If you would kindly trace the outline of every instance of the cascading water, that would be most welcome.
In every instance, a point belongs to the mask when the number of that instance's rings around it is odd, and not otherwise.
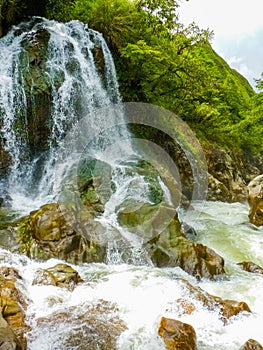
[[[66,134],[80,119],[93,113],[98,109],[108,107],[114,103],[120,103],[120,98],[114,64],[108,48],[101,35],[76,20],[65,25],[54,22],[36,18],[22,29],[14,28],[0,43],[0,101],[2,146],[12,159],[5,185],[17,208],[16,197],[21,203],[21,195],[25,196],[27,202],[29,197],[34,197],[44,203],[56,195],[57,184],[60,180],[54,170],[62,140]],[[33,114],[36,96],[34,89],[38,88],[50,93],[51,119],[44,122],[48,124],[48,133],[45,148],[45,160],[40,161],[36,155],[32,154],[28,131],[28,125],[27,112],[29,105],[33,105]],[[100,120],[93,118],[89,118],[89,128],[91,135],[96,133],[107,125],[121,122],[122,114],[114,112],[106,115],[100,114]],[[27,39],[31,39],[31,46],[41,46],[37,38],[44,31],[48,40],[46,57],[42,57],[43,62],[34,62],[39,58],[32,59],[26,51]],[[32,68],[34,64],[44,66],[41,77],[36,77]],[[95,54],[100,55],[100,68],[95,61]],[[42,85],[38,87],[39,81]],[[70,163],[70,159],[66,160]]]
[[[109,239],[107,253],[107,264],[93,264],[72,265],[85,281],[72,291],[51,285],[42,286],[33,283],[38,269],[50,267],[61,261],[52,259],[42,263],[0,248],[0,266],[13,266],[21,276],[20,287],[30,304],[26,312],[27,321],[32,330],[28,334],[28,350],[83,349],[79,332],[69,323],[42,322],[44,318],[71,310],[72,322],[80,317],[78,311],[89,314],[91,304],[96,309],[100,299],[117,305],[119,318],[128,326],[117,341],[116,350],[165,350],[163,340],[156,334],[161,316],[177,319],[195,326],[198,350],[238,350],[245,341],[252,337],[263,344],[262,330],[263,306],[261,293],[263,286],[262,275],[256,274],[252,275],[240,269],[235,263],[244,260],[251,260],[262,266],[262,231],[247,223],[247,206],[240,204],[208,203],[193,203],[189,211],[195,214],[188,218],[198,216],[198,221],[188,222],[197,232],[196,241],[206,244],[222,255],[226,262],[227,277],[216,281],[198,280],[178,268],[154,268],[143,248],[144,240],[118,224],[115,210],[126,201],[152,202],[152,193],[142,171],[136,171],[140,157],[133,151],[125,128],[114,127],[124,124],[122,108],[111,108],[112,103],[119,103],[120,99],[114,66],[111,55],[101,35],[74,21],[65,25],[37,18],[30,24],[25,24],[13,30],[4,38],[0,40],[0,90],[1,146],[10,156],[9,169],[1,186],[10,193],[15,208],[26,212],[60,196],[61,185],[66,185],[72,165],[76,172],[81,171],[81,162],[98,160],[111,166],[111,178],[106,191],[112,193],[106,201],[104,213],[98,219],[106,228]],[[37,78],[43,79],[45,88],[50,92],[51,118],[45,126],[49,132],[41,154],[34,152],[28,127],[33,122],[27,112],[29,108],[34,111],[36,107],[35,92]],[[251,314],[238,314],[225,325],[219,317],[217,310],[212,311],[207,309],[186,292],[184,280],[222,298],[246,301],[252,310]],[[43,62],[45,76],[36,77],[31,65],[42,65],[37,56],[29,57],[25,47],[28,37],[35,38],[33,45],[39,45],[38,36],[44,32],[48,44],[47,59]],[[171,194],[161,178],[157,176],[164,201],[172,205]],[[176,300],[183,299],[194,306],[194,312],[188,314],[181,311]],[[64,341],[70,333],[75,339],[75,345],[67,348]],[[109,321],[102,311],[100,323],[103,332]],[[96,332],[96,321],[87,327],[82,325],[84,332]],[[108,349],[100,345],[98,338],[97,349]],[[96,66],[99,59],[101,67]],[[23,69],[19,68],[23,61]]]

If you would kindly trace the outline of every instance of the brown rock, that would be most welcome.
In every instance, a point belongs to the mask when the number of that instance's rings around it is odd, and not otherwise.
[[[218,310],[218,314],[220,319],[226,324],[231,317],[236,315],[242,312],[251,312],[250,308],[245,302],[241,301],[241,302],[233,300],[225,300],[217,296],[214,296],[206,292],[199,287],[191,285],[188,281],[182,280],[183,285],[189,295],[200,302],[209,310],[213,311]]]
[[[263,274],[263,268],[260,266],[252,262],[241,262],[236,265],[238,265],[244,270],[248,272],[254,273]]]
[[[38,324],[37,330],[40,334],[44,333],[50,335],[47,341],[51,349],[55,348],[64,349],[96,350],[116,350],[117,346],[117,340],[123,331],[127,328],[124,322],[118,317],[118,309],[116,305],[100,299],[97,303],[89,304],[85,303],[81,305],[71,307],[60,312],[55,313],[47,317],[40,318],[36,320]],[[29,335],[30,341],[34,341],[38,336],[37,332]]]
[[[12,329],[1,315],[0,316],[0,349],[3,350],[23,350],[27,348],[20,342],[20,341]]]
[[[196,334],[194,329],[191,325],[181,322],[177,320],[162,317],[159,327],[158,331],[158,335],[163,338],[165,344],[166,350],[197,350],[196,339]]]
[[[168,266],[172,267],[178,266],[188,273],[194,276],[198,279],[203,278],[213,279],[215,275],[225,274],[224,265],[224,259],[211,249],[201,244],[193,242],[184,237],[177,237],[172,240],[167,236],[167,232],[163,232],[156,243],[153,253],[153,261],[160,267]]]
[[[255,340],[251,339],[250,339],[239,349],[242,350],[263,350],[263,349],[262,345]]]
[[[19,276],[16,270],[8,267],[2,267],[1,270],[4,274],[3,276],[0,272],[0,298],[1,314],[5,322],[6,321],[12,332],[8,328],[6,333],[11,336],[7,339],[11,339],[12,333],[13,332],[21,345],[21,349],[26,349],[26,343],[25,332],[29,329],[25,322],[25,310],[27,306],[26,302],[23,296],[19,290],[15,287],[16,278],[12,276]],[[3,328],[2,331],[5,333]]]
[[[81,282],[83,282],[77,271],[76,271],[70,266],[66,264],[57,264],[56,266],[43,270],[41,269],[37,271],[37,275],[33,282],[33,284],[53,285],[56,286],[63,288],[68,288],[69,290],[73,290],[76,285]]]
[[[209,176],[208,175],[209,185],[207,199],[213,201],[217,200],[225,202],[246,201],[246,185],[243,172],[244,170],[244,160],[241,155],[234,152],[228,151],[221,149],[216,146],[212,146],[207,147],[207,145],[203,144],[203,149],[205,153],[207,164]]]
[[[262,226],[263,224],[263,175],[259,175],[251,181],[248,185],[248,201],[250,209],[248,214],[250,222],[255,225],[258,226]]]
[[[73,209],[66,208],[65,205],[57,203],[51,203],[43,206],[38,210],[33,212],[22,220],[18,227],[18,235],[22,251],[32,258],[36,258],[46,260],[50,258],[56,258],[73,263],[92,262],[99,262],[103,261],[106,253],[106,247],[100,244],[100,234],[105,230],[100,223],[95,221],[84,213],[75,213]],[[82,215],[81,218],[76,215]]]
[[[195,305],[191,302],[185,299],[181,298],[180,298],[176,300],[177,310],[179,316],[181,316],[187,314],[192,314],[196,309]]]
[[[0,174],[2,175],[6,173],[11,162],[11,158],[7,151],[0,145]]]

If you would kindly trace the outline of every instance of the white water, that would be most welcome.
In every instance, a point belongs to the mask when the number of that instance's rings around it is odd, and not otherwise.
[[[78,128],[78,122],[84,118],[88,119],[88,124],[85,129],[81,131],[86,143],[84,146],[98,137],[100,132],[106,132],[107,128],[124,123],[121,109],[110,107],[121,102],[115,68],[111,54],[101,34],[90,29],[80,22],[74,21],[64,24],[42,19],[35,19],[29,27],[18,34],[17,27],[0,41],[0,102],[1,124],[1,144],[11,157],[11,164],[7,180],[3,185],[13,200],[13,207],[18,210],[22,208],[25,212],[31,210],[35,207],[55,199],[58,194],[61,185],[61,181],[71,166],[78,161],[84,149],[78,149],[78,155],[63,141],[72,128]],[[30,57],[25,54],[24,43],[27,37],[31,37],[31,43],[43,29],[50,35],[48,43],[48,58],[45,63],[45,84],[49,86],[51,91],[51,99],[52,117],[50,123],[50,133],[48,141],[49,149],[46,153],[40,176],[39,156],[33,156],[30,148],[27,131],[28,121],[26,112],[29,101],[34,105],[34,82],[32,77],[31,90],[31,97],[26,100],[26,92],[25,75],[30,76]],[[93,153],[99,158],[101,150],[107,146],[108,138],[98,140],[99,144],[94,144]],[[104,72],[100,72],[96,62],[94,50],[101,50],[104,68]],[[110,136],[112,143],[117,142],[120,135],[116,129]],[[61,162],[66,147],[68,147],[67,159]],[[113,161],[115,154],[110,157],[108,153],[107,161]],[[126,144],[126,153],[130,151]],[[121,148],[117,152],[121,157]]]
[[[156,335],[161,316],[175,318],[192,325],[197,332],[198,350],[238,350],[243,343],[251,337],[263,344],[262,322],[263,318],[263,275],[250,274],[241,270],[235,263],[248,260],[263,266],[262,247],[263,249],[262,229],[257,229],[248,223],[247,214],[248,210],[247,205],[215,203],[194,203],[194,215],[186,216],[196,218],[195,222],[189,222],[197,231],[196,240],[212,248],[225,258],[227,274],[226,278],[213,282],[205,280],[198,282],[179,268],[159,269],[152,266],[145,252],[141,249],[142,243],[139,237],[119,227],[114,209],[126,199],[147,200],[149,190],[142,177],[137,175],[120,163],[124,149],[129,157],[133,154],[129,144],[119,147],[119,143],[108,139],[107,129],[120,123],[123,113],[111,114],[111,103],[120,101],[114,67],[111,56],[100,34],[90,31],[77,21],[64,26],[55,22],[44,21],[44,25],[51,35],[50,42],[50,55],[47,65],[47,71],[53,91],[53,121],[50,140],[50,152],[35,196],[29,196],[30,183],[36,160],[30,158],[26,129],[27,114],[20,116],[24,126],[22,137],[15,130],[17,110],[26,110],[25,94],[20,74],[18,58],[24,33],[15,37],[12,33],[0,42],[0,108],[5,117],[1,132],[4,136],[6,150],[12,154],[12,165],[8,180],[5,184],[9,189],[15,209],[23,209],[27,212],[54,198],[59,192],[61,183],[71,165],[90,152],[89,156],[106,162],[114,168],[112,179],[116,186],[116,190],[107,203],[105,212],[100,220],[107,228],[111,240],[108,246],[108,264],[85,264],[81,266],[73,266],[85,281],[72,292],[58,287],[31,285],[37,269],[53,266],[59,261],[53,259],[43,263],[33,261],[23,256],[0,250],[0,264],[16,267],[24,280],[17,285],[30,302],[27,312],[27,321],[32,327],[32,331],[28,336],[28,346],[30,350],[39,350],[60,349],[60,337],[68,331],[63,326],[54,328],[42,328],[36,325],[36,318],[50,315],[55,312],[66,310],[71,306],[78,305],[82,308],[101,299],[116,303],[119,309],[119,317],[124,320],[128,328],[121,336],[118,342],[118,350],[164,350],[163,340]],[[244,313],[234,318],[226,326],[222,323],[217,312],[208,311],[186,292],[181,277],[211,293],[222,297],[247,302],[252,311],[250,315]],[[106,89],[95,66],[92,51],[93,45],[101,47],[106,65]],[[81,87],[83,107],[81,116],[77,114],[71,103],[74,83]],[[190,315],[182,315],[176,300],[180,298],[187,299],[195,305],[196,311]],[[121,245],[123,238],[130,247],[130,265],[125,264],[121,254]],[[55,86],[55,72],[63,72],[65,79],[58,90]],[[66,69],[70,59],[77,63],[79,75],[75,75]],[[165,184],[160,180],[166,202],[172,202]],[[108,144],[98,145],[100,132]],[[67,134],[65,126],[68,122],[73,129],[72,133]],[[110,136],[114,138],[116,129],[109,129]],[[90,119],[84,118],[93,114],[98,118]],[[94,149],[85,148],[90,141]],[[98,112],[98,107],[102,108],[102,113]],[[57,149],[52,148],[54,144],[58,145]],[[66,141],[62,141],[66,133]],[[77,144],[73,143],[77,137]]]
[[[163,340],[157,335],[158,325],[162,316],[174,318],[190,324],[195,328],[197,334],[198,350],[237,350],[251,337],[263,344],[262,322],[263,318],[263,276],[246,272],[240,269],[235,263],[245,260],[252,260],[259,265],[263,265],[262,249],[263,239],[263,229],[257,229],[248,223],[246,214],[248,209],[246,205],[207,202],[200,214],[198,222],[194,223],[197,231],[197,240],[210,246],[225,258],[227,275],[225,279],[221,279],[215,282],[205,280],[198,282],[179,268],[171,268],[161,269],[148,265],[140,266],[121,264],[85,264],[81,266],[73,266],[79,273],[85,282],[72,291],[51,286],[31,285],[38,267],[44,268],[53,266],[59,261],[53,259],[43,263],[34,262],[27,258],[2,250],[0,254],[1,265],[10,265],[18,269],[23,279],[22,291],[30,301],[30,306],[27,312],[28,322],[32,325],[33,329],[29,338],[29,350],[37,350],[60,349],[59,345],[60,327],[44,329],[36,327],[34,320],[39,317],[47,316],[55,312],[64,311],[71,306],[79,305],[84,310],[87,305],[97,302],[101,299],[118,304],[119,317],[124,320],[128,328],[120,337],[118,343],[118,350],[164,350]],[[211,294],[227,299],[247,302],[253,313],[242,313],[235,317],[225,326],[219,318],[218,311],[208,311],[186,291],[181,278],[188,280],[191,284],[199,286]],[[194,304],[196,309],[191,315],[182,315],[181,310],[176,300],[182,298]],[[195,210],[200,209],[200,204],[196,204]],[[63,328],[63,333],[68,331]]]

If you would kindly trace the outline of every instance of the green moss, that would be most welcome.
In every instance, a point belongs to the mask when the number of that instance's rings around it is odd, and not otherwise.
[[[20,222],[17,229],[18,238],[18,242],[20,243],[21,248],[21,252],[29,256],[32,243],[32,239],[31,222],[29,215],[28,217],[24,217]]]

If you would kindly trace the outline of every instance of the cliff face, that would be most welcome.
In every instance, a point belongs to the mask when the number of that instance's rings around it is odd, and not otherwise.
[[[261,173],[262,169],[260,169],[258,162],[253,159],[246,159],[239,151],[227,151],[213,145],[209,147],[204,148],[208,168],[209,186],[207,200],[217,200],[225,202],[242,202],[247,200],[247,185],[250,180]]]

